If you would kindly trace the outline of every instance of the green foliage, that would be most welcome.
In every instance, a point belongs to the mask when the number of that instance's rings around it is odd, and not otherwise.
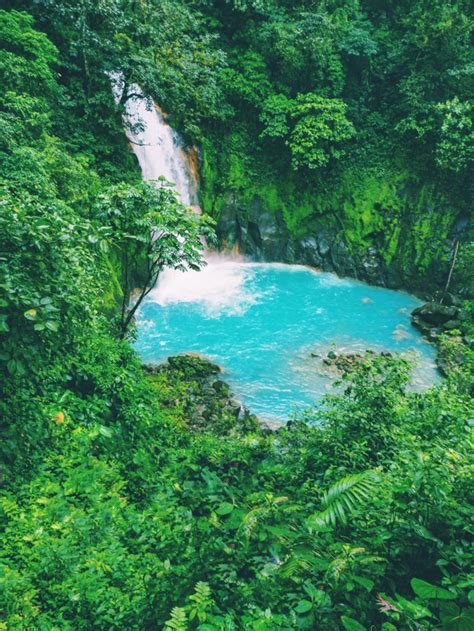
[[[350,242],[364,248],[388,227],[386,251],[397,259],[414,258],[423,270],[449,232],[450,215],[467,208],[469,143],[469,82],[467,2],[363,3],[212,2],[26,1],[10,3],[32,12],[0,11],[1,130],[0,267],[0,608],[6,629],[244,629],[259,630],[380,628],[384,631],[438,628],[461,631],[473,628],[472,537],[472,352],[466,350],[466,363],[441,385],[421,395],[406,389],[409,368],[406,362],[371,355],[343,380],[341,395],[328,397],[322,406],[299,413],[291,424],[269,435],[250,417],[237,422],[217,398],[204,399],[210,369],[207,362],[178,360],[173,370],[144,375],[139,359],[116,325],[132,313],[125,298],[137,282],[149,289],[163,264],[200,266],[199,234],[207,228],[181,206],[169,186],[142,185],[121,130],[122,104],[114,105],[107,72],[122,71],[128,84],[138,83],[172,112],[187,133],[206,136],[205,170],[217,194],[242,192],[251,200],[257,189],[274,213],[286,202],[285,221],[300,235],[316,207],[325,217],[336,211]],[[471,276],[472,250],[463,239],[452,286],[466,286]],[[401,187],[418,185],[415,206],[408,195],[401,196],[391,174],[404,172],[413,168],[413,179],[402,178]],[[291,156],[284,142],[294,143],[307,188],[295,174],[286,177]],[[424,182],[430,168],[440,177],[449,172],[444,198]],[[458,334],[443,340],[452,361],[460,351]],[[394,220],[407,211],[413,212],[417,246],[406,223]],[[358,131],[348,156],[341,152],[355,125]],[[473,307],[467,300],[462,309],[467,334]],[[462,201],[447,210],[454,189]],[[217,387],[227,400],[231,392],[222,381]],[[376,161],[359,179],[358,167]],[[402,166],[387,169],[396,156]]]
[[[202,252],[202,237],[212,238],[208,221],[189,210],[178,201],[177,193],[164,181],[152,184],[144,183],[134,186],[121,183],[106,190],[99,195],[96,206],[96,216],[105,229],[109,228],[107,234],[119,257],[122,274],[121,283],[123,294],[119,325],[122,337],[125,336],[136,312],[143,300],[154,287],[161,272],[165,268],[184,270],[188,268],[198,271],[203,263]],[[137,270],[139,259],[143,259],[143,269],[140,284],[143,288],[130,305],[131,294],[136,285],[136,280],[133,276],[133,270]],[[99,241],[99,247],[108,250],[107,240]]]
[[[365,631],[365,627],[359,623],[353,618],[351,618],[347,616],[341,616],[341,621],[345,630],[346,631]]]
[[[44,129],[50,126],[50,106],[48,99],[54,98],[57,88],[52,67],[57,61],[57,51],[47,37],[33,28],[33,19],[27,14],[14,11],[9,12],[0,10],[0,72],[3,87],[0,102],[0,119],[1,123],[0,148],[8,148],[14,146],[19,135],[26,134],[31,138],[38,138]]]
[[[458,98],[454,96],[454,99],[438,105],[438,109],[442,116],[440,139],[436,147],[437,163],[444,168],[459,172],[470,167],[474,159],[474,105],[470,102],[460,102]]]
[[[431,584],[426,581],[419,579],[415,578],[411,580],[411,586],[416,595],[420,597],[422,600],[433,599],[450,600],[455,599],[456,595],[445,589]]]
[[[292,105],[292,101],[282,94],[276,94],[265,100],[260,117],[260,121],[266,126],[261,134],[261,137],[277,138],[286,137],[289,131],[288,124],[288,118]]]
[[[330,159],[337,159],[342,156],[341,143],[352,138],[355,134],[355,129],[345,116],[347,107],[342,100],[323,98],[314,94],[299,94],[296,99],[292,100],[283,95],[273,95],[266,100],[260,117],[261,122],[266,126],[260,136],[272,138],[284,137],[291,151],[293,168],[297,169],[303,167],[313,170],[327,165]],[[290,119],[295,121],[290,127],[289,123]]]
[[[171,617],[165,624],[165,630],[183,631],[187,631],[188,629],[186,613],[183,609],[178,607],[174,607],[171,613]]]
[[[221,75],[224,81],[224,85],[232,100],[235,100],[238,105],[243,103],[252,105],[258,107],[262,100],[266,98],[271,91],[271,87],[265,62],[261,55],[253,51],[250,51],[238,56],[238,68],[227,68],[222,71]]]
[[[295,108],[291,112],[291,116],[296,122],[291,132],[288,143],[292,153],[292,164],[293,168],[304,167],[314,169],[324,166],[332,159],[338,159],[342,156],[341,143],[352,138],[355,134],[355,130],[352,124],[345,116],[347,108],[341,99],[326,99],[311,94],[309,95],[299,95],[296,100]]]
[[[372,471],[359,473],[346,476],[331,486],[325,493],[322,500],[323,510],[315,514],[310,519],[312,525],[319,526],[330,525],[335,526],[338,521],[346,524],[348,516],[370,498],[378,479],[376,473]]]

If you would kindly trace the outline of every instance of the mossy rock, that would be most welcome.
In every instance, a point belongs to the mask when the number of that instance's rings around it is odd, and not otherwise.
[[[166,364],[149,364],[142,366],[147,375],[159,401],[163,407],[173,412],[179,422],[193,432],[209,432],[220,435],[234,433],[261,432],[257,417],[249,412],[234,396],[229,385],[219,378],[222,371],[220,367],[205,358],[189,354],[170,357]]]
[[[168,358],[168,363],[172,369],[181,371],[186,377],[193,378],[199,378],[204,379],[218,374],[221,372],[221,368],[217,365],[204,358],[193,355],[181,355]]]

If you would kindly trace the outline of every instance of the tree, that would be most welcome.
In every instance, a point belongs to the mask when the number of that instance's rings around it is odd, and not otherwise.
[[[452,100],[437,104],[437,109],[442,117],[439,139],[436,148],[436,162],[443,168],[458,172],[469,167],[474,159],[474,107],[470,101],[460,101],[456,96]]]
[[[204,263],[203,254],[203,238],[212,238],[209,219],[196,214],[180,203],[174,189],[163,179],[157,186],[144,182],[134,186],[123,183],[111,187],[99,196],[97,207],[97,218],[110,228],[109,238],[120,260],[122,296],[119,324],[119,332],[121,340],[126,336],[132,321],[141,303],[154,287],[162,270],[166,267],[181,270],[191,269],[199,270]],[[132,292],[138,285],[142,286],[135,299],[131,302]]]
[[[279,138],[284,137],[288,134],[289,129],[288,124],[288,119],[292,106],[293,101],[283,94],[273,94],[264,102],[260,117],[260,121],[265,125],[264,129],[259,137]]]
[[[237,68],[226,68],[221,72],[221,76],[227,91],[231,97],[233,102],[242,108],[242,104],[258,107],[263,100],[271,93],[271,86],[268,75],[268,69],[262,56],[254,51],[249,51],[242,54],[238,54]]]
[[[57,50],[44,34],[37,31],[32,27],[33,18],[25,13],[14,11],[9,12],[1,10],[0,15],[0,74],[3,88],[0,97],[0,147],[9,149],[18,141],[18,137],[26,136],[37,138],[50,124],[50,104],[47,99],[52,100],[58,89],[51,66],[57,61]]]
[[[269,97],[264,103],[260,117],[260,121],[265,125],[260,137],[284,138],[286,145],[290,148],[292,157],[291,161],[294,169],[306,168],[313,170],[325,166],[332,159],[338,159],[343,155],[342,143],[355,136],[355,128],[346,117],[347,106],[342,100],[326,98],[311,93],[298,95],[296,99],[291,99],[282,94],[276,94]]]
[[[352,138],[355,134],[355,129],[351,122],[346,118],[347,107],[342,100],[324,98],[311,93],[297,96],[291,116],[296,122],[287,141],[292,153],[292,166],[296,169],[303,167],[313,170],[326,165],[332,159],[338,159],[343,155],[342,148],[342,143]]]
[[[78,325],[82,326],[93,318],[92,304],[103,290],[92,241],[99,239],[90,223],[77,216],[65,205],[55,200],[41,201],[27,195],[20,197],[11,195],[7,189],[2,200],[0,213],[0,333],[8,334],[0,341],[0,367],[4,361],[10,374],[25,374],[27,369],[33,373],[40,346],[43,353],[47,353],[48,343],[56,351],[59,345],[55,335],[60,330],[63,343],[71,340]]]

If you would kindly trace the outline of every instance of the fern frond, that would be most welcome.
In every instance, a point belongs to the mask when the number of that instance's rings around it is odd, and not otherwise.
[[[195,592],[189,598],[197,604],[201,604],[206,603],[211,600],[211,590],[207,582],[199,581],[195,587]]]
[[[188,631],[187,617],[184,609],[179,607],[174,607],[171,612],[171,616],[169,620],[165,624],[165,631]]]
[[[335,526],[337,522],[346,523],[348,516],[355,512],[357,508],[366,503],[371,499],[374,488],[379,481],[379,476],[377,470],[370,470],[357,474],[353,474],[346,476],[331,486],[324,495],[322,502],[323,510],[312,515],[309,520],[309,525],[322,526]]]
[[[266,517],[269,511],[269,506],[265,505],[260,505],[250,510],[244,517],[240,526],[239,531],[248,539],[250,539],[255,529],[261,520],[262,521]]]
[[[207,582],[199,581],[195,587],[195,593],[188,597],[192,604],[190,607],[190,613],[189,618],[191,622],[196,616],[201,622],[206,621],[207,613],[215,604],[211,596],[211,590]]]
[[[307,559],[299,557],[295,556],[291,557],[282,564],[279,569],[279,573],[285,578],[293,578],[304,574],[309,571],[311,567],[311,563]]]

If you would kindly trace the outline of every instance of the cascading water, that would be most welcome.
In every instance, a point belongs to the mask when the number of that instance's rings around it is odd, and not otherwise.
[[[330,350],[361,353],[366,349],[407,353],[417,364],[414,380],[419,387],[430,385],[437,379],[434,363],[435,351],[410,325],[409,313],[420,301],[406,294],[369,286],[330,274],[319,273],[300,266],[249,263],[229,256],[207,253],[207,265],[201,272],[166,270],[161,274],[157,285],[140,309],[137,348],[146,361],[162,361],[171,355],[186,352],[202,353],[220,364],[226,371],[226,378],[242,401],[263,418],[284,420],[295,405],[307,405],[321,397],[333,381],[318,359]],[[166,123],[162,113],[149,98],[145,97],[137,85],[129,89],[137,95],[127,100],[125,114],[126,132],[146,180],[158,180],[161,176],[174,184],[182,202],[199,210],[197,203],[198,180],[194,162],[184,150],[178,134]],[[115,98],[119,100],[123,90],[118,76],[113,76]]]
[[[194,147],[189,151],[184,150],[184,144],[179,135],[165,120],[161,110],[150,97],[146,96],[138,85],[134,84],[128,87],[129,97],[125,103],[124,123],[125,131],[141,168],[143,179],[149,181],[157,181],[163,177],[169,182],[173,183],[182,203],[190,207],[196,212],[201,212],[198,201],[198,192],[199,180],[197,162],[197,152]],[[205,257],[206,265],[201,273],[190,271],[184,272],[166,268],[159,277],[157,288],[151,292],[149,299],[161,303],[166,295],[179,295],[185,300],[189,300],[190,293],[204,292],[215,297],[229,288],[229,282],[240,286],[244,277],[229,271],[228,264],[239,257],[206,252]],[[122,76],[118,73],[110,73],[114,98],[119,103],[125,88]]]
[[[131,96],[126,100],[124,118],[126,133],[140,166],[144,180],[155,181],[164,178],[173,184],[182,202],[188,206],[197,207],[198,201],[197,195],[198,185],[195,149],[188,152],[183,149],[184,144],[176,131],[166,123],[162,112],[152,99],[144,95],[140,87],[135,84],[128,87],[128,92]],[[114,96],[117,102],[120,101],[124,88],[123,81],[119,74],[111,74]]]

